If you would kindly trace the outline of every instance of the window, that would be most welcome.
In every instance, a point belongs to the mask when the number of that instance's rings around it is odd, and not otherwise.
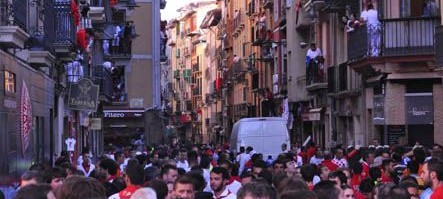
[[[4,78],[5,91],[8,93],[16,93],[16,75],[13,73],[9,71],[5,71],[4,74],[5,75]]]

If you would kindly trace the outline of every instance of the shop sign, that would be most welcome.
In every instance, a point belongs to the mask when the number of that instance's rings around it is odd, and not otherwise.
[[[137,111],[133,111],[123,110],[121,111],[104,111],[104,118],[127,118],[142,117],[144,114],[143,110]]]
[[[388,128],[388,136],[387,140],[389,145],[392,146],[399,144],[400,140],[404,137],[406,136],[405,130],[405,126],[399,125],[389,125]]]
[[[22,155],[23,157],[25,153],[30,144],[31,135],[32,119],[32,106],[27,87],[25,82],[23,80],[22,87],[21,97],[20,104],[20,131],[21,143]]]
[[[433,124],[434,117],[433,108],[433,96],[424,94],[422,95],[418,95],[413,94],[415,95],[407,95],[406,98],[406,120],[407,124],[411,125],[420,124]]]
[[[90,124],[89,129],[92,130],[101,130],[102,128],[102,119],[100,118],[90,118]]]
[[[385,121],[384,114],[384,97],[382,96],[377,96],[373,98],[373,124],[376,125],[384,125]]]
[[[73,83],[70,85],[68,103],[68,108],[74,110],[84,110],[95,111],[97,110],[98,102],[99,86],[94,84],[93,83],[90,79],[82,78],[77,83]]]

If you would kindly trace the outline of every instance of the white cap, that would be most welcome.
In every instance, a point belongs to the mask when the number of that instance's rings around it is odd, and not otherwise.
[[[136,155],[137,155],[137,156],[142,154],[142,152],[138,151],[134,154]]]
[[[368,148],[375,148],[375,146],[373,145],[369,145]]]

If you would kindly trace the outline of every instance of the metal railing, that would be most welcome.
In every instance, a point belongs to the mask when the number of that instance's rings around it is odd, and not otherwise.
[[[112,78],[111,73],[110,71],[101,65],[97,65],[92,68],[92,79],[94,83],[100,86],[99,93],[99,94],[104,96],[109,99],[113,98],[114,92],[114,87]]]
[[[307,86],[320,83],[327,83],[326,81],[324,69],[324,63],[323,65],[322,61],[316,60],[311,60],[309,64],[307,65],[306,70],[306,84]]]
[[[391,56],[402,56],[425,55],[435,54],[435,28],[440,22],[440,17],[419,17],[417,18],[409,18],[387,19],[381,20],[381,28],[371,28],[368,30],[367,26],[360,27],[349,33],[348,42],[348,60],[353,61],[368,57]]]
[[[349,91],[356,91],[360,90],[362,85],[361,82],[361,77],[358,73],[351,69],[349,65],[345,63],[338,65],[338,78],[336,82],[338,83],[338,92]]]
[[[327,71],[328,87],[328,93],[335,93],[337,89],[336,88],[336,82],[335,71],[337,67],[335,66],[331,66],[333,67],[328,67]]]
[[[435,17],[421,17],[419,18],[409,18],[391,19],[387,19],[383,21],[384,26],[383,31],[383,48],[384,56],[404,56],[419,55],[434,54],[435,52],[434,46],[435,40],[434,35],[435,31],[435,27],[439,24],[439,18]]]
[[[54,53],[54,50],[52,45],[54,41],[55,35],[55,14],[53,8],[54,7],[53,0],[44,0],[44,42],[45,50],[47,50],[50,52]]]
[[[26,0],[16,0],[12,1],[12,3],[8,0],[0,0],[0,26],[5,26],[9,25],[18,26],[22,29],[26,31],[27,25],[26,21],[27,17],[27,9],[26,11],[27,5]]]
[[[57,1],[54,3],[55,23],[55,32],[54,43],[61,44],[75,44],[76,38],[76,29],[74,20],[71,14],[70,5],[70,1],[64,2]]]

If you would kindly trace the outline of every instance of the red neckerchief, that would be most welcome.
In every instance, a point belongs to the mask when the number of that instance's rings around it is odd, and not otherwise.
[[[120,199],[130,199],[130,198],[135,191],[141,188],[141,186],[130,185],[128,186],[123,190],[119,192],[119,195]]]
[[[90,164],[82,163],[82,165],[86,173],[89,173],[90,168]]]
[[[235,181],[238,181],[237,178],[236,178],[233,176],[231,176],[226,185],[229,185]]]
[[[113,182],[111,181],[115,180],[116,177],[114,175],[110,175],[109,179],[108,177],[108,182]]]

